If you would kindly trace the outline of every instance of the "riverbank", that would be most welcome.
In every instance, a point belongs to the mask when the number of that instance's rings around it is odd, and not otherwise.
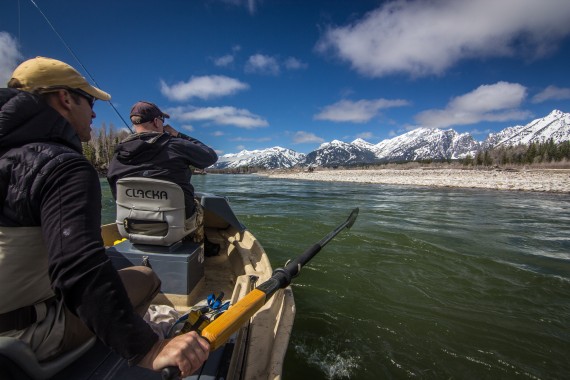
[[[273,178],[278,178],[298,180],[385,184],[436,187],[467,188],[476,188],[500,190],[563,193],[570,193],[570,169],[531,169],[509,170],[500,169],[484,170],[446,168],[442,169],[436,168],[413,168],[409,169],[363,169],[359,170],[333,169],[328,170],[324,169],[310,171],[274,171],[259,173],[257,174]]]

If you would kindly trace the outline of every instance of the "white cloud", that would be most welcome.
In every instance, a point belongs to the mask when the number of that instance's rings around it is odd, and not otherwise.
[[[443,128],[455,125],[463,125],[474,124],[486,121],[498,121],[521,120],[529,117],[531,113],[518,108],[526,97],[527,90],[524,86],[515,83],[499,82],[491,85],[483,85],[469,93],[453,98],[444,109],[435,109],[422,112],[416,115],[415,119],[421,126],[435,128]]]
[[[165,111],[170,114],[173,119],[189,122],[209,122],[218,125],[231,125],[241,128],[250,129],[268,126],[268,122],[260,116],[254,114],[247,110],[228,106],[222,107],[209,107],[199,108],[191,107],[181,107],[171,108]]]
[[[250,138],[243,137],[238,137],[230,139],[230,141],[249,142],[264,142],[271,141],[271,138],[269,137]]]
[[[273,75],[278,75],[280,71],[280,68],[276,58],[269,56],[260,54],[256,54],[249,57],[245,67],[245,71],[249,73],[253,73]]]
[[[188,82],[179,82],[171,86],[167,85],[164,81],[160,80],[161,88],[161,93],[170,100],[183,101],[193,98],[207,99],[229,95],[231,95],[239,91],[248,89],[249,85],[238,80],[224,76],[213,75],[209,76],[192,77]]]
[[[373,133],[369,132],[363,132],[356,135],[356,138],[360,138],[366,140],[370,139],[374,137]]]
[[[194,127],[192,125],[186,124],[184,125],[182,125],[181,128],[187,131],[191,131],[190,132],[194,131]]]
[[[560,88],[556,86],[550,85],[541,92],[535,95],[532,99],[532,103],[541,103],[548,100],[563,100],[570,99],[570,88]]]
[[[235,57],[237,53],[241,50],[241,46],[239,45],[233,45],[231,49],[231,53],[213,59],[215,65],[219,67],[226,67],[230,65],[235,61]]]
[[[398,99],[394,100],[382,99],[376,99],[374,100],[361,100],[357,101],[343,100],[325,107],[321,112],[314,116],[314,119],[321,120],[326,120],[336,122],[343,122],[362,123],[367,122],[378,114],[381,109],[408,105],[408,101]]]
[[[565,0],[479,0],[475,1],[439,0],[399,0],[388,2],[349,25],[329,28],[315,46],[322,53],[331,52],[343,60],[349,62],[354,69],[367,76],[378,77],[396,73],[407,73],[413,76],[441,74],[450,67],[465,59],[492,57],[523,57],[535,59],[551,53],[562,39],[570,34],[570,2]]]
[[[6,32],[0,32],[0,87],[5,87],[10,78],[12,73],[17,66],[19,61],[24,57],[20,52],[17,40],[8,33]]]
[[[263,0],[218,0],[221,1],[221,2],[235,6],[242,6],[246,8],[250,14],[250,15],[254,15],[256,13],[257,5]]]
[[[216,137],[220,137],[226,134],[222,131],[216,131],[213,133],[211,134]]]
[[[468,132],[472,135],[480,135],[487,136],[491,133],[494,132],[490,129],[480,130],[478,129],[474,129]]]
[[[290,57],[285,60],[284,64],[285,68],[289,70],[293,70],[306,69],[309,65],[305,63],[296,58],[292,57]]]
[[[247,0],[248,8],[249,11],[251,15],[255,14],[256,10],[256,0]]]
[[[303,131],[299,131],[294,134],[293,138],[293,142],[296,144],[307,143],[323,143],[324,139],[319,137],[312,133]]]
[[[225,67],[230,65],[234,60],[234,56],[229,54],[218,58],[214,59],[214,64],[219,67]]]

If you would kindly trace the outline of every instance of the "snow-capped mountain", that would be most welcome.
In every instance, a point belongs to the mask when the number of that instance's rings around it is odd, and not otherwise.
[[[324,143],[316,150],[307,154],[303,166],[325,166],[348,165],[357,163],[374,162],[376,161],[376,157],[372,151],[355,144],[342,142],[343,141],[334,140],[329,143]]]
[[[502,146],[515,146],[521,144],[527,145],[533,143],[537,143],[546,142],[552,138],[556,144],[557,143],[570,140],[570,113],[564,113],[558,110],[553,110],[550,114],[543,118],[537,119],[524,126],[516,126],[507,128],[495,134],[490,134],[486,140],[482,144],[482,149],[487,149]]]
[[[459,159],[468,156],[475,157],[478,151],[506,145],[510,146],[547,141],[552,138],[557,143],[570,140],[570,114],[555,110],[543,118],[534,120],[527,125],[509,127],[495,134],[491,134],[482,142],[478,142],[468,133],[459,134],[452,129],[444,130],[438,129],[418,128],[402,135],[373,144],[359,138],[349,143],[336,140],[322,144],[318,149],[305,155],[286,148],[276,147],[262,150],[246,151],[222,156],[212,168],[263,167],[267,169],[288,168],[298,165],[303,166],[325,166],[348,165],[361,163],[394,162],[433,159]]]
[[[430,159],[456,159],[463,158],[468,155],[474,156],[479,148],[479,143],[475,141],[471,135],[467,133],[459,134],[452,129],[447,130],[423,128],[419,128],[388,140],[385,140],[372,147],[377,159],[384,161],[410,161]]]
[[[219,157],[218,162],[211,167],[213,168],[220,169],[246,167],[262,167],[266,169],[289,168],[294,166],[305,159],[305,155],[286,148],[278,147],[268,148],[268,149],[248,151],[244,150],[236,154],[227,154]]]

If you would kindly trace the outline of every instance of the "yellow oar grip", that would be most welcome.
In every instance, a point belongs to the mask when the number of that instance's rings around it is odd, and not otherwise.
[[[265,304],[266,294],[258,289],[254,289],[243,298],[229,308],[229,309],[202,330],[202,336],[210,342],[210,350],[213,351],[225,343],[230,337],[234,333]]]

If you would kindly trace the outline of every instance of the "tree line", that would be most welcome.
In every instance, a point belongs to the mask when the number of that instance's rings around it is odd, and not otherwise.
[[[546,164],[560,162],[570,162],[570,141],[555,143],[552,138],[545,142],[537,142],[527,145],[507,146],[509,147],[502,146],[494,149],[478,151],[475,157],[468,156],[460,161],[466,166],[494,166],[519,165]]]
[[[129,135],[131,133],[124,129],[117,130],[112,123],[108,128],[104,122],[100,128],[92,130],[90,141],[82,143],[84,155],[100,174],[105,174],[107,170],[114,153],[115,146]]]

